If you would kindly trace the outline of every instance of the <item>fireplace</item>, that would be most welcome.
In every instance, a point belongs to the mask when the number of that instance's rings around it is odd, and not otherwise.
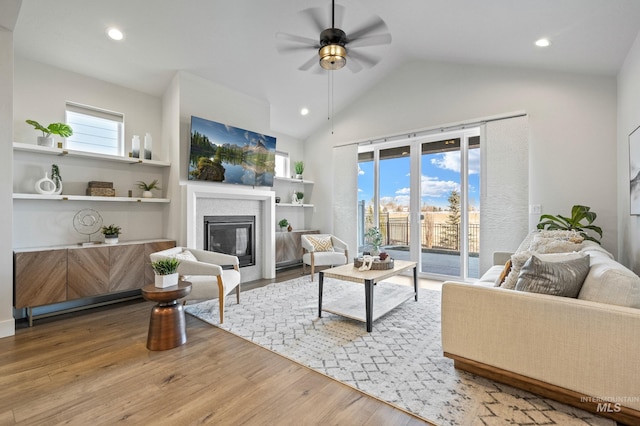
[[[256,265],[255,254],[255,216],[237,216],[204,216],[204,249],[210,251],[238,256],[240,267]]]

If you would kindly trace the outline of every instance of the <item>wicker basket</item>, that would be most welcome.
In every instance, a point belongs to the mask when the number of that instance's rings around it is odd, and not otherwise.
[[[389,258],[385,261],[375,260],[372,265],[371,270],[386,270],[394,268],[394,263],[393,259]],[[359,268],[362,266],[363,262],[361,258],[354,258],[354,267]]]

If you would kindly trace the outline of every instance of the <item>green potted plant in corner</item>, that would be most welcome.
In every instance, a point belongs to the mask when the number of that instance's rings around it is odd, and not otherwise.
[[[294,163],[294,166],[296,175],[296,179],[302,179],[302,175],[304,170],[304,162],[302,161],[298,161]]]
[[[599,240],[587,234],[587,230],[594,231],[601,239],[603,234],[601,227],[592,224],[598,215],[594,212],[590,211],[590,207],[581,205],[573,205],[571,212],[571,217],[567,217],[560,215],[555,216],[546,214],[541,215],[536,229],[557,230],[575,230],[586,240],[593,241],[600,244]]]
[[[278,226],[280,227],[281,232],[284,232],[284,229],[288,227],[289,225],[289,223],[287,219],[282,219],[278,222]]]
[[[151,266],[155,274],[155,287],[164,288],[177,285],[179,276],[178,272],[179,260],[175,258],[163,258],[151,263]]]
[[[26,123],[30,124],[37,130],[42,131],[42,136],[38,136],[37,140],[37,144],[42,146],[46,146],[53,147],[54,143],[53,135],[58,135],[62,137],[68,137],[72,135],[73,131],[71,127],[64,123],[52,123],[45,127],[40,124],[36,121],[32,120],[26,120]]]
[[[101,227],[101,231],[104,235],[106,245],[107,244],[114,244],[118,243],[118,238],[121,231],[121,227],[113,224]]]
[[[299,203],[299,204],[303,204],[304,193],[298,191],[297,193],[296,191],[296,196]]]
[[[159,185],[158,179],[156,179],[151,182],[147,183],[143,181],[138,181],[137,184],[138,188],[142,189],[143,190],[142,197],[145,198],[152,198],[153,196],[152,190],[161,190],[161,187]]]

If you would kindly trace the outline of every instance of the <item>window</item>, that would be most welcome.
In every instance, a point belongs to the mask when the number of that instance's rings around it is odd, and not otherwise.
[[[290,163],[289,154],[285,152],[276,151],[275,160],[275,176],[280,177],[290,177]]]
[[[67,148],[82,151],[103,154],[122,156],[124,155],[124,115],[120,113],[68,102],[66,104],[66,123],[73,128],[73,136],[66,138]]]

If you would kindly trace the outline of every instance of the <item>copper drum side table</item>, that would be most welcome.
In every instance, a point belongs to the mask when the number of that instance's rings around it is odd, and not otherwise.
[[[181,281],[178,285],[164,288],[155,287],[155,284],[149,284],[142,288],[142,294],[145,299],[157,303],[152,309],[150,319],[147,343],[147,349],[154,351],[159,351],[171,349],[177,347],[187,342],[184,308],[182,304],[178,303],[178,299],[183,298],[191,292],[191,283],[187,281]]]

